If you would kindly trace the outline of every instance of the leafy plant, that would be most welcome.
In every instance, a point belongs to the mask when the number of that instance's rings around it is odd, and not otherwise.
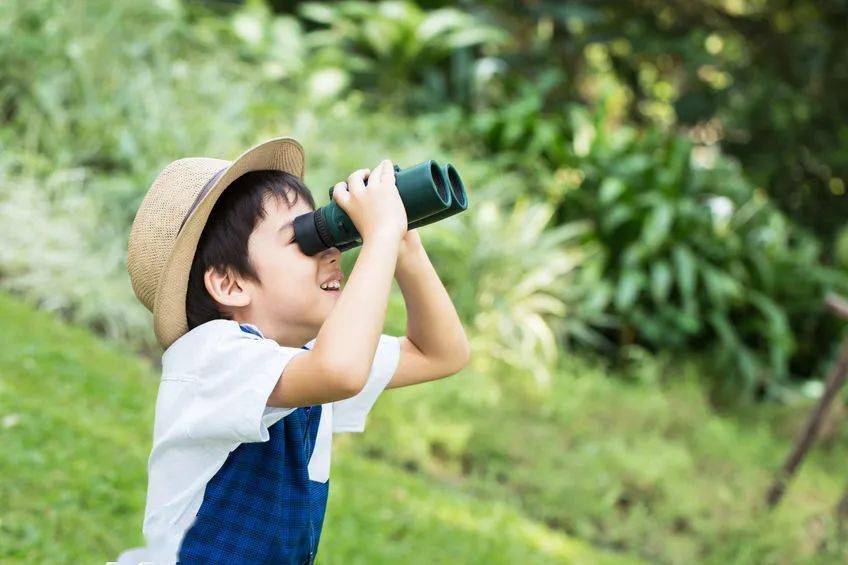
[[[822,373],[839,330],[821,306],[826,291],[848,288],[847,273],[824,266],[818,241],[775,208],[763,190],[754,188],[735,162],[722,154],[716,144],[695,144],[685,135],[650,126],[639,128],[622,121],[614,88],[594,109],[575,104],[554,108],[548,103],[564,77],[553,69],[536,82],[518,82],[513,99],[475,114],[470,129],[483,143],[483,150],[524,173],[533,193],[556,207],[553,225],[589,220],[595,228],[584,242],[597,244],[601,250],[583,271],[586,301],[618,322],[614,334],[622,345],[637,341],[657,349],[709,351],[716,361],[716,382],[733,390],[753,391],[786,381],[790,376]]]
[[[474,359],[490,369],[492,360],[529,371],[543,384],[549,384],[562,345],[567,341],[598,343],[604,339],[590,327],[589,319],[598,322],[600,317],[592,317],[579,310],[581,270],[594,251],[592,246],[577,246],[591,225],[578,221],[554,227],[549,224],[555,209],[551,206],[523,196],[514,201],[495,184],[474,192],[474,214],[462,214],[453,219],[433,225],[432,243],[427,242],[441,278],[450,289],[463,319],[470,321]],[[502,179],[504,185],[516,179]]]
[[[372,91],[384,100],[400,97],[398,102],[432,108],[449,99],[455,101],[468,100],[481,64],[491,64],[487,59],[477,56],[474,52],[505,43],[509,38],[503,31],[473,15],[452,7],[426,11],[410,1],[384,1],[375,3],[356,0],[347,0],[340,2],[306,2],[298,6],[299,16],[324,27],[309,32],[305,38],[314,55],[316,64],[343,69],[354,77],[355,86]]]
[[[819,321],[822,299],[828,290],[848,287],[846,276],[821,264],[817,240],[793,224],[770,203],[764,192],[751,186],[736,163],[721,155],[715,146],[701,146],[694,151],[690,140],[651,129],[639,132],[626,125],[613,128],[579,108],[572,109],[575,143],[582,135],[590,140],[583,151],[575,149],[569,165],[581,171],[580,187],[565,192],[560,205],[563,219],[590,218],[595,226],[594,239],[608,252],[603,255],[603,277],[609,284],[609,309],[623,319],[620,336],[624,342],[637,338],[660,349],[712,348],[725,385],[738,381],[742,388],[751,391],[757,386],[783,381],[790,376],[790,361],[798,351],[798,341],[809,338],[808,328]]]

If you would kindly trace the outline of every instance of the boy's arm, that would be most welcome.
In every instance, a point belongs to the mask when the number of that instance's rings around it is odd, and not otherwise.
[[[400,336],[400,357],[397,369],[386,388],[395,388],[434,380],[454,374],[467,365],[470,355],[470,347],[458,315],[450,298],[428,257],[416,230],[409,230],[402,241],[398,255],[395,276],[404,298],[407,311],[407,336]]]
[[[359,392],[367,380],[383,326],[400,242],[400,238],[390,233],[385,236],[378,234],[373,239],[364,240],[358,257],[347,283],[330,314],[319,331],[314,348],[296,356],[289,361],[268,401],[268,406],[285,407],[308,406],[348,398]]]
[[[286,407],[305,406],[348,398],[358,393],[367,383],[384,323],[388,299],[402,238],[408,229],[405,210],[397,188],[391,160],[385,159],[373,170],[360,169],[351,174],[346,183],[337,183],[333,189],[333,199],[351,219],[361,235],[363,244],[348,281],[337,300],[331,313],[320,328],[313,349],[290,359],[269,399],[269,405]]]

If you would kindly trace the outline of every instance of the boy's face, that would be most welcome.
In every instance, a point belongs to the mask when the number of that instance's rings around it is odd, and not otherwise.
[[[299,215],[314,211],[301,196],[292,208],[280,198],[267,195],[265,201],[266,217],[259,222],[248,240],[249,256],[262,284],[245,280],[245,290],[250,296],[250,303],[243,313],[247,322],[257,325],[267,338],[275,339],[281,345],[299,347],[315,337],[340,296],[343,277],[340,264],[340,252],[335,246],[313,256],[304,255],[294,238],[294,228],[290,223]],[[340,281],[340,290],[322,290],[320,285],[330,279]]]

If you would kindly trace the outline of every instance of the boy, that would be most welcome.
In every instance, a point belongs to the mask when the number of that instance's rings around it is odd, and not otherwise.
[[[438,379],[458,372],[468,362],[469,346],[457,314],[415,231],[407,231],[407,220],[390,161],[384,160],[373,171],[361,168],[333,188],[333,199],[350,217],[364,241],[345,288],[336,247],[310,257],[302,253],[293,237],[292,219],[316,208],[310,192],[303,184],[304,151],[296,140],[281,136],[251,148],[232,162],[204,157],[175,160],[159,174],[138,209],[130,235],[127,266],[135,294],[153,314],[155,335],[165,349],[157,400],[143,531],[147,546],[122,552],[119,563],[157,562],[313,563],[317,551],[328,494],[332,432],[363,432],[367,415],[382,390]],[[381,334],[393,276],[397,279],[408,311],[407,336]]]

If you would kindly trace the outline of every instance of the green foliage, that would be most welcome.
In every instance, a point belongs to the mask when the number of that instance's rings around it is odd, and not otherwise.
[[[301,17],[323,27],[309,32],[306,38],[307,43],[314,52],[314,63],[343,70],[354,78],[354,86],[375,91],[384,100],[395,100],[405,106],[433,109],[450,100],[467,102],[473,93],[476,77],[486,60],[474,54],[481,50],[490,50],[507,42],[509,36],[500,29],[454,7],[447,7],[426,11],[411,1],[383,1],[374,3],[356,0],[347,0],[339,2],[304,2],[296,10]]]
[[[822,373],[832,342],[838,335],[837,325],[821,305],[827,291],[848,291],[848,275],[821,264],[819,244],[813,236],[796,226],[770,202],[764,192],[753,187],[733,160],[721,154],[716,145],[694,145],[686,137],[669,134],[653,127],[638,129],[615,120],[614,98],[608,98],[593,112],[575,104],[555,113],[544,112],[544,99],[562,77],[552,70],[539,84],[524,84],[519,98],[503,107],[491,108],[475,116],[471,126],[489,150],[525,171],[539,196],[557,207],[557,224],[590,220],[594,228],[584,242],[600,250],[584,267],[575,283],[587,293],[573,295],[581,305],[589,304],[616,324],[621,344],[636,340],[657,349],[680,350],[710,349],[723,372],[719,383],[724,392],[752,391],[786,381],[792,373]]]
[[[0,148],[0,232],[10,244],[2,247],[2,287],[22,294],[47,309],[58,311],[107,335],[150,349],[155,347],[148,314],[134,298],[125,270],[126,242],[134,212],[156,172],[173,159],[194,154],[234,154],[265,131],[259,96],[245,96],[260,89],[261,82],[247,66],[235,64],[231,36],[210,26],[187,27],[188,16],[179,3],[92,2],[70,6],[58,1],[0,3],[0,82]]]
[[[836,258],[839,265],[844,269],[848,269],[848,225],[839,231],[836,241]]]
[[[153,175],[172,159],[193,154],[231,156],[259,139],[288,132],[308,144],[308,181],[313,187],[330,186],[342,174],[388,155],[404,164],[435,157],[463,163],[477,212],[426,229],[429,247],[466,321],[474,327],[479,351],[547,379],[558,350],[573,343],[606,350],[612,339],[683,351],[712,348],[732,390],[782,382],[790,375],[821,375],[839,328],[820,308],[824,291],[845,288],[846,274],[821,267],[819,244],[797,228],[719,150],[721,127],[712,121],[680,134],[668,129],[683,67],[661,56],[671,43],[653,42],[632,62],[633,42],[615,35],[592,36],[587,29],[613,30],[615,21],[631,22],[632,12],[615,15],[592,5],[539,6],[532,33],[517,33],[531,15],[518,7],[506,18],[498,7],[462,11],[452,6],[428,11],[411,2],[303,3],[289,14],[276,14],[261,0],[213,12],[199,4],[98,2],[68,8],[54,0],[0,4],[0,106],[3,110],[0,132],[0,234],[11,243],[0,252],[1,285],[106,334],[154,351],[148,315],[131,294],[122,262],[131,218]],[[705,65],[704,49],[736,61],[746,49],[739,36],[693,34],[686,55]],[[415,116],[371,110],[390,99],[400,108],[436,110]],[[639,38],[657,22],[650,20],[616,33]],[[714,88],[728,70],[714,70],[706,79]],[[569,30],[574,43],[562,44],[562,26]],[[673,22],[680,14],[666,10],[660,18]],[[643,125],[631,124],[635,103]]]
[[[252,69],[237,64],[228,36],[209,27],[186,28],[188,16],[179,3],[90,2],[69,7],[60,1],[40,0],[33,2],[4,2],[0,7],[0,65],[8,71],[0,75],[0,104],[5,109],[0,138],[5,150],[15,152],[19,169],[31,174],[47,174],[72,167],[81,176],[95,171],[110,174],[110,185],[104,189],[102,182],[85,182],[84,191],[106,191],[108,213],[131,218],[138,195],[136,185],[147,180],[151,170],[169,156],[179,155],[186,147],[202,150],[227,140],[252,137],[260,122],[251,113],[257,102],[244,94],[259,86]],[[207,55],[211,49],[217,54],[213,59]]]
[[[474,213],[457,216],[455,221],[434,226],[432,241],[426,240],[425,245],[433,256],[441,279],[449,287],[461,318],[468,321],[474,355],[485,367],[492,368],[496,360],[508,366],[529,370],[539,382],[548,382],[552,377],[551,369],[557,361],[560,338],[592,343],[601,339],[589,324],[589,320],[575,307],[576,273],[592,254],[591,246],[577,247],[580,239],[590,226],[583,221],[552,227],[548,226],[555,209],[550,205],[521,198],[511,206],[502,202],[493,193],[499,189],[497,185],[475,193]]]
[[[635,122],[691,131],[702,143],[720,143],[723,152],[738,158],[750,179],[765,189],[780,208],[822,237],[827,247],[848,213],[848,113],[841,94],[848,91],[848,35],[844,32],[848,6],[844,1],[794,2],[787,0],[691,1],[679,4],[652,0],[638,3],[621,0],[516,3],[497,1],[468,3],[469,9],[485,20],[496,21],[512,40],[487,52],[488,67],[497,69],[474,105],[491,98],[499,104],[513,100],[523,83],[536,84],[554,69],[566,78],[544,99],[544,108],[551,113],[571,103],[595,105],[613,90],[623,116]]]
[[[349,172],[388,157],[405,166],[431,158],[457,163],[482,214],[467,214],[422,230],[441,273],[445,273],[464,319],[475,325],[479,350],[496,353],[519,369],[546,378],[556,358],[558,336],[593,335],[575,309],[562,317],[569,273],[587,253],[573,249],[574,228],[544,231],[551,207],[528,201],[526,211],[514,210],[496,194],[513,193],[526,181],[515,177],[507,187],[500,170],[441,147],[441,131],[425,118],[416,121],[395,113],[367,111],[365,98],[354,91],[343,95],[327,86],[324,48],[315,47],[297,19],[272,14],[262,2],[251,2],[222,17],[200,10],[190,11],[177,4],[143,5],[114,2],[65,13],[62,3],[43,0],[37,4],[13,3],[0,6],[8,26],[5,39],[22,44],[30,72],[0,76],[10,113],[0,132],[9,149],[0,155],[0,235],[10,244],[0,249],[1,287],[29,298],[31,302],[154,355],[157,350],[149,314],[134,297],[125,270],[126,240],[134,213],[155,174],[171,160],[190,155],[234,157],[246,146],[273,135],[290,134],[307,147],[307,181],[320,205],[327,201],[324,189]],[[422,58],[431,52],[431,42],[462,40],[453,36],[467,22],[448,9],[434,20],[411,20],[406,24],[430,30]],[[20,51],[0,48],[1,61],[18,70]],[[350,271],[356,252],[344,254],[344,266]],[[497,223],[512,216],[511,229],[505,233]],[[13,141],[27,139],[26,147]]]
[[[631,347],[632,369],[622,372],[611,370],[608,363],[564,356],[557,375],[547,387],[509,373],[467,371],[431,385],[392,390],[383,396],[369,416],[368,428],[380,434],[364,434],[355,451],[425,476],[437,477],[479,497],[518,505],[540,521],[601,546],[636,555],[652,563],[836,563],[847,557],[836,543],[833,510],[843,486],[842,464],[846,437],[844,427],[810,452],[781,505],[770,513],[763,505],[763,495],[811,404],[798,398],[788,406],[744,405],[717,415],[700,383],[704,373],[716,372],[707,357],[703,362],[673,362]],[[501,395],[490,394],[492,380],[504,387]]]
[[[742,383],[728,382],[736,390],[783,380],[789,376],[789,361],[796,352],[796,341],[812,338],[804,330],[812,324],[821,324],[822,298],[828,290],[848,290],[848,277],[820,264],[820,250],[814,238],[791,224],[765,197],[751,186],[734,163],[707,147],[694,152],[686,139],[664,135],[655,130],[638,132],[622,125],[613,130],[598,119],[585,115],[574,120],[576,140],[585,135],[590,139],[585,156],[576,155],[570,165],[584,175],[579,188],[564,193],[561,205],[564,218],[591,218],[596,228],[594,236],[605,250],[600,285],[610,285],[611,307],[644,341],[659,349],[714,347],[716,362],[741,378]]]

